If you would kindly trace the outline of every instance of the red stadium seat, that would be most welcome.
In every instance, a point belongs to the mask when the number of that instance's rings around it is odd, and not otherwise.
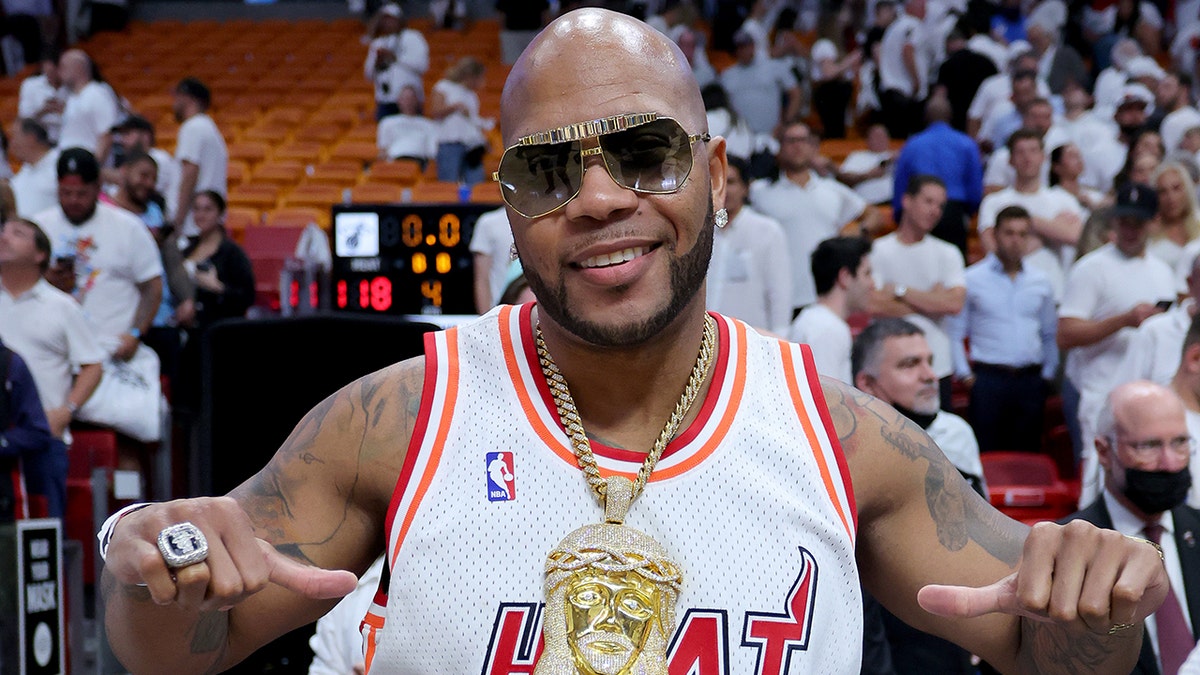
[[[256,305],[275,311],[280,309],[280,275],[287,261],[295,256],[295,252],[304,228],[299,226],[257,226],[246,228],[243,247],[252,264],[256,288]]]
[[[988,485],[989,500],[993,506],[1012,518],[1023,521],[1054,520],[1070,514],[1075,510],[1077,496],[1072,488],[1060,479],[1054,460],[1044,455],[1024,452],[994,451],[980,455]]]

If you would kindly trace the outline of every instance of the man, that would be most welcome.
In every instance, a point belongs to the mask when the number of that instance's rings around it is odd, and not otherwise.
[[[1133,332],[1147,318],[1162,311],[1154,306],[1161,301],[1170,301],[1175,297],[1177,286],[1171,269],[1159,259],[1146,254],[1147,224],[1157,211],[1157,197],[1151,187],[1128,183],[1118,189],[1114,208],[1114,241],[1080,258],[1071,269],[1058,313],[1057,341],[1060,348],[1068,351],[1065,373],[1070,383],[1079,393],[1078,416],[1081,439],[1091,438],[1096,428],[1097,417],[1107,394],[1115,384],[1113,379]],[[1101,488],[1095,453],[1089,443],[1082,443],[1081,504],[1089,504]]]
[[[439,123],[421,114],[419,94],[413,86],[405,86],[399,92],[396,101],[398,112],[383,118],[377,125],[377,143],[380,153],[380,157],[393,160],[400,159],[411,159],[417,161],[423,169],[430,160],[436,157],[439,129]]]
[[[1166,72],[1158,82],[1154,94],[1154,110],[1147,120],[1147,127],[1160,130],[1163,122],[1170,114],[1191,106],[1191,79],[1189,75],[1172,72]]]
[[[1061,25],[1042,13],[1027,24],[1027,36],[1035,54],[1038,58],[1038,76],[1046,82],[1053,94],[1058,95],[1062,94],[1068,82],[1075,82],[1087,88],[1091,83],[1087,68],[1078,52],[1070,46],[1061,42]]]
[[[102,585],[110,640],[125,667],[139,672],[169,663],[179,673],[226,669],[278,634],[316,618],[356,585],[354,577],[387,548],[390,580],[365,624],[372,667],[382,672],[469,672],[527,664],[543,599],[565,565],[583,571],[613,550],[625,556],[636,533],[603,534],[623,520],[667,549],[670,566],[650,557],[624,556],[658,592],[626,605],[634,615],[619,628],[628,637],[671,596],[656,585],[685,574],[672,666],[686,671],[700,660],[748,673],[763,659],[798,670],[853,672],[860,656],[859,577],[890,610],[923,628],[956,640],[1004,670],[1058,666],[1106,673],[1129,672],[1141,641],[1139,623],[1165,594],[1165,572],[1154,548],[1087,525],[1028,529],[1003,518],[978,499],[933,444],[889,407],[830,379],[818,389],[801,347],[772,340],[704,310],[703,281],[716,211],[724,200],[725,158],[721,139],[705,137],[703,104],[685,59],[666,38],[631,17],[589,8],[564,14],[541,33],[513,67],[500,106],[509,150],[500,174],[514,237],[539,304],[498,311],[486,320],[432,337],[430,355],[397,365],[344,390],[313,413],[268,468],[228,497],[145,506],[114,517],[104,532],[108,568]],[[606,592],[597,586],[546,606],[544,647],[560,652],[593,644],[586,630]],[[631,511],[632,480],[605,480],[604,509],[574,467],[571,452],[635,478],[645,448],[663,449],[683,429]],[[654,143],[665,134],[671,141],[667,161],[649,173],[611,178],[595,144]],[[514,500],[488,501],[481,437],[513,456]],[[547,195],[528,181],[529,169],[547,163],[568,190]],[[431,386],[421,418],[438,421],[437,432],[413,425],[426,373]],[[1122,605],[1112,606],[1112,576],[1100,570],[1123,570]],[[582,525],[600,530],[580,547],[565,533]],[[750,553],[713,562],[714,538],[730,549]],[[539,373],[559,383],[556,403],[544,397]],[[582,137],[582,142],[555,143],[521,159],[541,139]],[[1101,590],[1084,602],[1071,576]],[[203,537],[209,553],[202,562],[186,548]],[[800,397],[817,394],[834,405],[813,408]],[[1059,621],[1023,620],[1016,612],[1058,617]],[[795,630],[805,630],[807,649],[794,649]],[[697,468],[715,480],[691,481]],[[572,434],[555,425],[566,415]]]
[[[1020,129],[1031,129],[1039,133],[1042,140],[1043,148],[1061,145],[1068,141],[1068,136],[1060,129],[1054,126],[1054,114],[1052,104],[1046,99],[1036,98],[1022,108],[1019,118]],[[1015,172],[1012,166],[1010,151],[1006,144],[994,151],[988,159],[984,172],[984,190],[990,192],[1012,186],[1015,181]],[[1041,164],[1040,178],[1041,184],[1048,184],[1050,167],[1048,159]]]
[[[928,93],[928,84],[932,48],[927,43],[927,30],[923,23],[926,13],[926,0],[905,0],[903,11],[884,33],[880,45],[878,70],[881,108],[882,117],[891,137],[905,139],[919,126],[920,107]]]
[[[422,79],[429,66],[429,46],[423,35],[419,31],[407,27],[403,12],[398,4],[388,3],[383,5],[377,14],[377,36],[371,41],[364,65],[365,77],[374,83],[376,106],[376,121],[397,112],[396,97],[405,86],[413,86],[423,99],[423,88]]]
[[[1137,380],[1148,380],[1165,386],[1171,381],[1179,366],[1181,352],[1189,326],[1197,312],[1197,300],[1200,296],[1200,258],[1193,258],[1186,278],[1187,296],[1174,304],[1165,312],[1147,318],[1131,336],[1114,378],[1116,384]]]
[[[1027,106],[1039,98],[1037,73],[1033,70],[1022,70],[1014,73],[1011,79],[1011,90],[1009,99],[996,107],[983,122],[978,136],[981,146],[989,150],[994,150],[1005,146],[1010,135],[1022,127],[1023,113]]]
[[[980,86],[968,109],[967,134],[982,141],[981,132],[985,125],[992,125],[991,117],[1009,112],[1013,87],[1013,77],[1016,73],[1030,71],[1036,72],[1038,64],[1037,58],[1032,54],[1030,45],[1022,40],[1008,46],[1009,57],[1004,71],[987,78]],[[1044,82],[1038,79],[1036,96],[1046,98],[1051,95],[1049,88]]]
[[[507,216],[503,207],[480,215],[476,222],[469,247],[473,255],[474,283],[474,294],[476,310],[480,315],[485,313],[497,304],[509,281],[509,272],[513,262],[512,249],[513,239]]]
[[[159,166],[153,156],[141,151],[135,151],[124,160],[121,168],[117,171],[118,187],[117,191],[109,202],[137,216],[159,240],[159,234],[166,221],[163,209],[156,199],[156,186]]]
[[[108,354],[120,360],[129,360],[138,349],[141,335],[148,330],[161,298],[161,266],[157,247],[147,228],[136,218],[122,209],[99,202],[99,167],[95,158],[85,150],[73,148],[62,152],[57,165],[60,205],[35,216],[51,241],[55,259],[47,271],[47,279],[57,287],[74,295],[94,324],[99,341]]]
[[[785,232],[779,222],[760,213],[747,204],[749,165],[743,158],[730,157],[728,161],[725,200],[728,222],[714,233],[713,251],[707,282],[708,307],[712,310],[741,320],[756,328],[780,335],[785,335],[792,318],[792,273]]]
[[[157,177],[152,188],[166,200],[164,215],[169,218],[175,211],[175,202],[179,196],[179,166],[169,152],[156,146],[155,128],[149,120],[137,115],[131,115],[114,128],[115,140],[121,150],[121,154],[115,163],[118,168],[131,157],[140,154],[147,154],[155,161]],[[120,184],[119,178],[114,172],[109,179],[106,169],[105,182]]]
[[[51,263],[51,244],[44,232],[30,221],[12,220],[0,227],[0,339],[13,350],[23,355],[35,382],[51,438],[45,465],[49,476],[54,476],[40,492],[47,494],[51,516],[62,516],[65,499],[65,479],[67,471],[67,445],[71,441],[69,425],[76,412],[93,394],[101,378],[104,355],[80,306],[68,295],[50,285],[42,276]]]
[[[837,179],[852,188],[867,203],[873,205],[884,205],[892,202],[896,154],[891,148],[891,140],[888,136],[886,127],[881,124],[871,124],[866,133],[867,149],[852,151],[837,169]]]
[[[1055,334],[1057,319],[1053,289],[1043,273],[1023,263],[1032,233],[1031,215],[1021,206],[1008,206],[997,214],[994,232],[997,249],[966,270],[966,298],[962,312],[951,320],[949,334],[953,352],[956,376],[971,389],[968,417],[982,450],[1040,450],[1042,423],[1048,382],[1054,379],[1059,361]],[[969,363],[963,348],[964,340],[970,341],[971,358]]]
[[[791,341],[806,344],[812,349],[814,363],[819,373],[847,383],[853,383],[850,358],[853,337],[847,320],[850,315],[868,310],[870,297],[875,287],[869,254],[872,246],[867,239],[860,237],[837,237],[821,242],[811,256],[811,268],[818,295],[818,301],[802,310],[791,326],[788,336]]]
[[[30,76],[21,82],[17,114],[19,118],[37,120],[46,130],[54,146],[57,142],[58,136],[61,129],[63,107],[69,93],[65,87],[61,78],[58,65],[59,55],[53,51],[49,51],[42,57],[39,74]]]
[[[82,50],[74,49],[64,53],[60,59],[60,70],[63,84],[69,91],[62,113],[62,128],[57,147],[64,149],[75,147],[83,148],[93,153],[102,164],[107,159],[112,143],[111,129],[117,123],[119,115],[118,103],[112,88],[94,79],[91,59]]]
[[[1188,431],[1194,440],[1200,432],[1200,322],[1193,318],[1184,338],[1177,370],[1166,385],[1177,395],[1184,405]],[[1188,491],[1186,503],[1193,508],[1200,508],[1200,484],[1194,482]],[[1200,461],[1194,453],[1188,463],[1197,462],[1197,470],[1200,470]]]
[[[224,140],[214,121],[207,113],[211,100],[209,89],[199,80],[189,77],[180,81],[174,92],[174,116],[181,124],[178,133],[175,154],[179,172],[177,193],[173,223],[175,228],[187,235],[195,234],[188,231],[191,222],[190,214],[193,198],[199,192],[211,190],[223,196],[227,194],[227,177],[228,151]]]
[[[50,437],[47,424],[32,376],[24,361],[19,355],[0,343],[0,446],[0,524],[30,517],[29,494],[38,494],[46,497],[59,517],[62,513],[61,497],[65,491],[66,463],[48,460]],[[61,469],[58,476],[49,475],[49,470],[53,465]],[[54,484],[63,487],[56,495],[46,494],[54,491]]]
[[[939,221],[946,199],[946,189],[939,178],[921,175],[910,179],[903,199],[904,210],[897,230],[876,240],[871,257],[877,289],[872,304],[873,313],[878,316],[903,317],[921,327],[935,354],[933,367],[941,383],[941,398],[948,406],[953,369],[952,351],[944,325],[947,319],[961,312],[966,294],[963,257],[960,251],[945,241],[928,236]]]
[[[987,495],[979,450],[972,430],[965,420],[941,409],[937,378],[932,368],[935,358],[920,328],[904,319],[885,318],[868,325],[853,343],[853,360],[854,386],[889,404],[907,418],[923,428],[977,493]],[[892,661],[898,673],[923,672],[968,675],[976,671],[971,667],[969,653],[949,641],[913,628],[887,610],[882,610],[881,620],[890,648]]]
[[[934,95],[926,105],[926,128],[909,139],[901,149],[896,163],[892,202],[893,211],[897,218],[902,218],[903,198],[911,178],[918,175],[938,176],[946,187],[947,201],[942,215],[933,231],[933,235],[956,246],[965,256],[967,239],[966,231],[968,218],[977,211],[982,195],[982,166],[977,145],[970,137],[950,127],[951,104],[943,97]]]
[[[21,163],[21,167],[10,181],[16,201],[17,214],[26,219],[57,204],[57,189],[56,164],[60,153],[52,144],[45,127],[35,120],[24,118],[14,121],[9,138],[9,155]]]
[[[1078,200],[1060,187],[1046,187],[1040,178],[1045,156],[1041,132],[1036,130],[1019,130],[1009,138],[1008,148],[1015,178],[1012,187],[1000,190],[985,197],[981,203],[978,224],[980,239],[986,252],[995,249],[995,239],[991,229],[995,224],[997,214],[1005,207],[1015,205],[1023,207],[1030,213],[1035,237],[1026,256],[1026,263],[1046,274],[1054,288],[1056,299],[1061,297],[1065,281],[1065,270],[1074,256],[1074,247],[1082,231],[1085,213]]]
[[[783,122],[796,118],[800,111],[801,101],[800,84],[785,63],[758,52],[753,39],[743,30],[734,35],[736,61],[721,72],[719,80],[727,92],[733,109],[755,134],[775,134]]]
[[[779,178],[773,181],[762,179],[753,183],[750,189],[750,200],[761,213],[776,220],[782,225],[787,236],[792,273],[792,304],[795,312],[817,300],[810,269],[805,264],[820,241],[837,235],[847,224],[861,218],[865,230],[873,229],[877,216],[876,211],[867,208],[863,199],[846,186],[834,180],[821,177],[812,169],[818,155],[819,139],[803,121],[791,121],[782,128],[777,159],[780,169]]]
[[[998,73],[997,67],[990,57],[969,48],[965,35],[957,27],[947,36],[946,43],[947,59],[938,67],[937,84],[946,90],[946,98],[951,108],[950,124],[956,131],[965,132],[967,128],[968,109],[979,88],[986,79]],[[928,103],[925,114],[928,123]]]
[[[1104,491],[1084,509],[1072,515],[1068,520],[1079,519],[1135,537],[1141,537],[1160,544],[1172,590],[1159,610],[1145,619],[1146,635],[1133,674],[1176,673],[1196,643],[1195,627],[1200,626],[1200,551],[1196,548],[1195,537],[1200,534],[1200,512],[1182,503],[1191,479],[1188,460],[1195,451],[1195,441],[1189,434],[1181,401],[1168,389],[1150,382],[1138,381],[1119,386],[1107,397],[1095,438],[1096,451],[1104,473]]]

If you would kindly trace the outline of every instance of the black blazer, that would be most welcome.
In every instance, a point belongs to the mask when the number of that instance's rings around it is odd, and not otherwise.
[[[1194,637],[1200,637],[1196,632],[1200,624],[1200,543],[1196,542],[1200,535],[1200,511],[1184,504],[1171,510],[1175,527],[1174,537],[1181,565],[1186,600]],[[1065,518],[1063,522],[1081,519],[1103,528],[1112,529],[1112,519],[1101,496],[1084,509]],[[1153,646],[1149,640],[1144,640],[1138,661],[1130,675],[1160,675]]]

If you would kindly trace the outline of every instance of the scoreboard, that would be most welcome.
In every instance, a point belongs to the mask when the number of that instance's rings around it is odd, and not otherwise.
[[[473,275],[473,256],[468,247],[479,215],[498,207],[492,204],[460,204],[426,205],[391,204],[387,205],[342,205],[333,207],[333,260],[331,272],[331,304],[335,310],[379,315],[444,314],[474,314]]]

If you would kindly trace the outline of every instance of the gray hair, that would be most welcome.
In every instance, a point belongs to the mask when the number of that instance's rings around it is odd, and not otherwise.
[[[852,346],[851,357],[852,376],[856,378],[861,371],[873,376],[878,375],[880,357],[883,343],[889,338],[916,335],[924,335],[924,331],[913,323],[901,318],[883,318],[873,322],[865,328],[855,340]]]

